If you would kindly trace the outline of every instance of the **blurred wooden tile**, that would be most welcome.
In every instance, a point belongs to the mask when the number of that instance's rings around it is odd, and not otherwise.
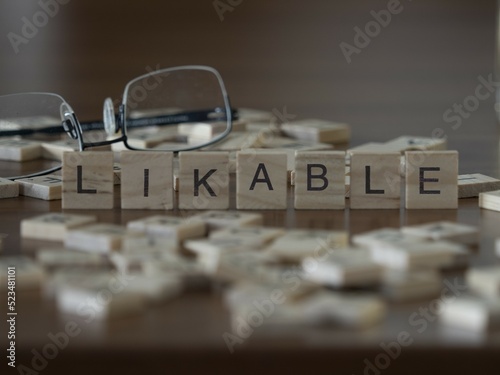
[[[155,275],[146,275],[140,274],[138,275],[134,275],[133,281],[127,287],[128,291],[132,293],[136,293],[144,298],[148,303],[153,304],[163,303],[173,299],[173,298],[177,297],[182,293],[184,288],[182,280],[178,275],[169,274]]]
[[[480,333],[500,328],[500,299],[492,299],[469,296],[460,296],[449,303],[443,304],[443,308],[440,313],[440,323],[446,326],[462,330],[466,330]]]
[[[500,190],[495,191],[482,193],[479,194],[479,198],[478,203],[480,208],[496,211],[500,211]]]
[[[335,151],[298,151],[295,156],[295,178],[294,183],[295,187],[294,204],[296,209],[345,209],[345,152]]]
[[[101,223],[99,224],[94,224],[74,229],[68,230],[65,240],[65,246],[72,249],[80,250],[89,252],[106,254],[116,250],[121,250],[123,239],[127,233],[126,228],[118,225]]]
[[[42,147],[40,142],[16,138],[0,138],[0,160],[15,161],[27,161],[42,158]]]
[[[263,143],[263,140],[268,133],[264,132],[231,132],[227,137],[215,144],[207,147],[208,150],[213,151],[235,151],[258,147],[262,147]]]
[[[238,108],[238,119],[243,120],[250,122],[268,123],[273,120],[274,116],[272,112],[258,109],[248,108]]]
[[[238,211],[209,211],[189,217],[189,220],[200,220],[206,223],[209,229],[212,230],[231,227],[235,227],[258,226],[263,224],[263,215],[259,213],[244,212]]]
[[[401,229],[403,233],[420,237],[430,240],[446,240],[461,243],[467,245],[477,245],[478,243],[479,235],[478,228],[473,226],[452,222],[442,221],[440,222],[436,222],[419,225],[403,227]]]
[[[225,131],[227,127],[227,122],[212,122],[210,123],[190,123],[180,124],[178,127],[179,134],[186,136],[188,139],[188,143],[207,142],[211,140]],[[246,132],[246,122],[241,120],[235,120],[232,124],[232,132]]]
[[[42,150],[42,157],[46,159],[53,160],[62,161],[64,152],[79,151],[79,145],[77,141],[72,139],[67,139],[51,142],[44,142],[41,144]]]
[[[114,205],[114,195],[113,152],[95,151],[89,152],[65,152],[63,156],[63,163],[62,176],[63,180],[62,191],[62,209],[111,209]]]
[[[491,265],[493,266],[489,266],[478,268],[474,268],[467,271],[466,276],[466,281],[469,286],[470,290],[477,294],[482,295],[489,298],[498,299],[500,296],[500,266],[496,265]]]
[[[209,238],[229,238],[248,239],[257,242],[261,246],[265,245],[279,237],[285,234],[285,229],[281,228],[263,227],[231,227],[220,230],[211,232]]]
[[[39,176],[35,177],[16,180],[19,184],[19,195],[26,196],[38,199],[47,200],[60,200],[62,197],[62,180],[61,176],[57,175],[47,175],[43,176]]]
[[[293,229],[288,231],[282,236],[278,238],[269,246],[264,250],[269,254],[281,260],[288,262],[298,262],[307,257],[323,255],[333,249],[343,248],[348,246],[349,239],[348,232],[342,231]]]
[[[130,146],[140,149],[151,149],[156,147],[163,143],[170,142],[176,143],[176,141],[182,141],[183,136],[179,134],[177,126],[169,126],[159,129],[154,129],[154,131],[141,129],[135,129],[127,133],[127,141]]]
[[[45,278],[45,274],[42,267],[38,264],[34,262],[31,258],[23,256],[2,256],[0,259],[0,278],[1,282],[0,287],[0,291],[4,291],[7,290],[8,284],[7,284],[9,269],[15,269],[15,287],[16,291],[29,290],[35,290],[40,288]]]
[[[302,261],[302,266],[305,276],[308,280],[316,282],[320,284],[337,288],[368,286],[372,287],[380,284],[383,275],[383,271],[382,267],[371,260],[369,251],[365,249],[348,248],[342,249],[333,249],[324,253],[320,260],[308,258]]]
[[[398,209],[400,206],[401,195],[400,158],[400,153],[364,152],[356,152],[351,155],[350,182],[350,209]]]
[[[493,191],[500,190],[500,180],[481,174],[469,174],[465,175],[458,175],[458,199],[463,198],[478,197],[480,193]]]
[[[438,271],[432,269],[428,270],[405,271],[388,269],[384,273],[381,288],[382,295],[392,301],[409,301],[437,297],[442,289],[442,279]]]
[[[173,153],[165,152],[137,151],[122,151],[120,160],[121,170],[121,209],[133,209],[168,210],[173,209],[172,168]]]
[[[326,120],[314,119],[305,119],[301,120],[297,120],[283,124],[281,128],[283,133],[293,138],[314,142],[329,143],[347,143],[350,139],[350,126],[346,124]]]
[[[7,198],[11,198],[18,197],[19,195],[19,185],[17,182],[13,181],[3,178],[0,177],[0,199]]]
[[[265,150],[260,151],[254,150],[240,151],[237,156],[237,171],[236,204],[238,209],[287,209],[287,157],[285,153]]]
[[[454,209],[458,208],[458,151],[407,151],[406,156],[406,209]]]
[[[144,232],[157,237],[170,239],[175,242],[179,243],[187,239],[201,237],[205,235],[206,231],[206,224],[204,221],[193,218],[184,219],[180,217],[161,215],[156,215],[128,222],[127,228],[134,231]]]
[[[213,209],[220,209],[224,210],[229,208],[229,156],[227,152],[180,152],[179,157],[180,164],[179,175],[179,209],[196,209],[200,210]]]
[[[36,256],[37,262],[43,266],[50,269],[65,267],[87,267],[105,265],[109,262],[102,255],[85,252],[72,251],[64,248],[58,249],[42,248],[37,251]]]
[[[62,241],[65,239],[68,230],[74,228],[98,221],[97,220],[96,216],[58,213],[48,213],[22,220],[21,223],[21,236],[25,238],[41,239],[45,240]]]

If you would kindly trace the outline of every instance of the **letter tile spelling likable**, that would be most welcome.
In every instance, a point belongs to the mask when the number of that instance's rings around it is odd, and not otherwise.
[[[237,187],[236,191],[237,209],[287,209],[287,157],[286,153],[252,149],[239,152],[237,155]]]
[[[164,210],[173,209],[173,198],[172,167],[173,153],[162,152],[136,151],[122,151],[120,159],[121,165],[121,207],[124,209],[162,209]]]
[[[114,204],[114,197],[113,152],[100,152],[94,151],[92,152],[65,152],[63,155],[63,164],[62,175],[63,179],[62,194],[62,209],[112,209]]]
[[[298,151],[295,155],[295,192],[294,197],[296,209],[345,209],[345,152],[335,151]]]
[[[458,151],[410,151],[405,153],[406,157],[406,209],[458,209]]]
[[[180,166],[179,173],[179,209],[195,209],[199,210],[208,209],[229,209],[229,154],[226,152],[181,152],[179,155]]]

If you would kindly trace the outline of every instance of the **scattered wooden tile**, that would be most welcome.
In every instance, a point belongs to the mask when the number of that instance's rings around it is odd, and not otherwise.
[[[171,240],[174,242],[179,243],[187,239],[196,238],[204,236],[206,232],[206,223],[196,217],[185,219],[178,217],[162,215],[156,215],[128,222],[127,227],[130,230],[148,233],[149,235],[161,238],[166,238]]]
[[[97,221],[96,216],[58,213],[49,213],[29,218],[21,221],[21,236],[25,238],[29,238],[46,240],[61,241],[65,239],[68,230],[81,226],[92,223]]]
[[[179,173],[180,184],[179,189],[179,209],[196,209],[200,210],[213,209],[222,209],[224,210],[229,208],[229,156],[227,152],[181,152],[179,155],[180,166]]]
[[[403,227],[401,229],[402,232],[429,240],[445,240],[460,243],[467,245],[478,245],[478,228],[473,226],[453,222],[441,221],[442,222],[427,223],[427,224]]]
[[[238,108],[238,119],[243,120],[250,122],[265,123],[270,123],[274,119],[274,115],[272,112],[258,109],[246,108]]]
[[[253,150],[240,151],[237,155],[237,171],[236,204],[238,209],[287,209],[287,158],[286,153],[263,150],[261,151]]]
[[[400,154],[396,153],[386,153],[356,152],[351,155],[350,182],[350,209],[399,209],[400,205],[401,190],[400,186],[401,182],[400,173]]]
[[[479,199],[478,203],[480,208],[496,211],[500,211],[500,190],[495,191],[482,193],[479,194]]]
[[[85,267],[100,266],[108,264],[108,261],[102,255],[85,252],[70,251],[70,250],[63,248],[58,249],[48,248],[42,248],[37,251],[36,256],[37,262],[43,266],[50,269],[65,267]]]
[[[296,209],[345,209],[345,153],[337,151],[298,151],[295,157],[295,178],[294,183],[295,187],[294,204]]]
[[[113,208],[114,202],[114,197],[113,152],[93,151],[91,152],[65,152],[63,156],[63,163],[62,176],[63,180],[62,191],[62,209],[109,209]]]
[[[210,231],[211,230],[234,227],[259,226],[263,224],[263,215],[259,213],[236,211],[207,211],[205,212],[191,216],[189,220],[200,220],[206,223]]]
[[[489,330],[498,329],[500,326],[500,299],[495,299],[481,298],[469,296],[460,296],[444,305],[440,313],[440,317],[442,324],[463,330],[467,330],[475,332],[485,332]]]
[[[312,230],[293,229],[288,231],[282,236],[276,239],[270,246],[265,249],[266,253],[286,262],[301,262],[303,258],[324,256],[335,249],[345,248],[349,243],[348,233],[344,231]]]
[[[172,172],[172,165],[173,153],[144,151],[121,151],[121,208],[126,209],[157,209],[168,210],[173,209]]]
[[[468,174],[464,175],[458,175],[458,199],[463,198],[478,197],[480,193],[493,191],[500,190],[500,180],[481,174]]]
[[[314,142],[329,143],[347,143],[350,139],[350,125],[325,120],[313,119],[304,119],[302,120],[297,120],[283,124],[281,128],[283,133],[293,138]]]
[[[220,230],[211,232],[209,237],[212,239],[215,238],[235,238],[239,239],[255,241],[261,246],[265,245],[285,234],[285,230],[283,228],[261,227],[231,227]]]
[[[214,145],[206,147],[209,151],[236,151],[245,149],[258,147],[262,147],[263,143],[263,139],[265,139],[268,132],[231,132],[228,136]]]
[[[434,138],[426,137],[406,136],[402,136],[382,144],[387,152],[394,151],[402,152],[407,151],[417,151],[430,150],[441,151],[447,149],[447,143],[446,138]]]
[[[0,290],[3,291],[7,290],[8,284],[8,276],[10,270],[15,268],[15,288],[17,291],[38,289],[42,285],[45,275],[42,267],[34,262],[32,259],[24,256],[2,256],[0,259],[0,279],[1,281]],[[12,276],[12,271],[10,273]]]
[[[390,300],[395,301],[408,301],[434,297],[438,296],[442,289],[442,281],[439,272],[431,269],[427,270],[419,270],[407,272],[408,271],[392,270],[388,269],[384,273],[381,287],[381,291],[384,296]]]
[[[170,126],[159,129],[159,128],[145,130],[143,129],[137,129],[127,132],[127,141],[130,146],[140,149],[152,149],[158,147],[161,143],[171,142],[176,143],[183,140],[185,137],[179,134],[177,126]]]
[[[176,253],[179,249],[179,245],[175,238],[173,239],[159,235],[144,233],[142,235],[131,230],[131,233],[126,234],[122,241],[122,252],[125,254],[134,254],[138,253],[140,254],[155,253],[159,251],[172,253]]]
[[[457,185],[458,167],[458,152],[454,151],[406,151],[406,209],[454,209],[458,208],[458,189]]]
[[[181,278],[177,275],[170,274],[148,275],[136,274],[138,275],[133,275],[134,279],[127,287],[129,292],[136,293],[145,298],[148,303],[157,304],[169,301],[178,296],[182,293],[184,286]]]
[[[74,229],[68,230],[65,240],[65,246],[69,248],[102,254],[106,254],[121,249],[123,239],[127,233],[126,228],[118,225],[101,223],[99,224],[94,224]]]
[[[10,138],[6,137],[0,139],[0,160],[15,161],[21,162],[42,158],[42,147],[40,142],[16,138]]]
[[[64,152],[79,151],[79,145],[77,141],[72,139],[66,139],[64,140],[55,141],[49,142],[44,142],[41,144],[42,150],[42,157],[46,159],[53,160],[62,161]]]
[[[19,185],[17,182],[13,181],[3,178],[0,177],[0,199],[7,198],[11,198],[18,197],[19,195]]]
[[[382,267],[371,260],[369,251],[365,249],[348,248],[331,250],[319,259],[310,258],[302,260],[302,267],[308,280],[316,282],[320,284],[337,288],[352,287],[369,286],[378,285],[381,281],[383,273]]]
[[[26,196],[38,199],[45,200],[60,200],[62,197],[62,180],[61,176],[57,175],[47,175],[43,176],[39,176],[35,177],[16,180],[19,184],[19,195]]]
[[[476,268],[468,270],[466,274],[466,279],[470,289],[474,292],[480,295],[491,298],[496,299],[500,296],[500,266],[495,265],[480,268]]]

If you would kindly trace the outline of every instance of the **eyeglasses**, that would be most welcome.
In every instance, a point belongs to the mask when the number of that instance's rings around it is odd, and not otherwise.
[[[221,140],[231,132],[233,119],[237,119],[237,112],[231,109],[229,98],[220,74],[212,67],[192,65],[159,70],[135,78],[126,85],[121,103],[116,114],[113,101],[109,98],[104,101],[103,121],[80,122],[69,104],[60,95],[49,93],[28,93],[0,96],[0,138],[0,143],[16,145],[25,141],[18,137],[64,133],[75,141],[75,148],[81,151],[95,147],[111,145],[112,149],[148,150],[176,152],[194,150],[209,146]],[[8,178],[15,179],[38,176],[52,173],[60,169],[59,165],[45,170],[28,175]]]

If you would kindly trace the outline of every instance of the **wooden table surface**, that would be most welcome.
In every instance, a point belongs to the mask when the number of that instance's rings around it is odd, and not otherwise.
[[[385,141],[401,135],[431,136],[438,127],[447,136],[449,148],[460,151],[460,172],[499,175],[498,132],[493,94],[479,102],[478,108],[466,114],[458,128],[444,118],[446,111],[475,93],[476,87],[494,71],[496,2],[492,0],[477,2],[442,0],[401,1],[402,11],[348,63],[339,47],[342,42],[353,44],[356,25],[362,28],[374,17],[369,12],[386,9],[388,2],[363,0],[354,2],[242,1],[220,19],[212,1],[165,2],[99,1],[71,2],[60,6],[56,14],[15,52],[7,36],[12,32],[21,35],[24,19],[32,20],[41,7],[36,1],[25,4],[12,0],[0,3],[0,94],[29,91],[52,91],[66,97],[82,120],[99,118],[104,97],[119,98],[126,82],[150,68],[192,64],[211,64],[221,72],[235,106],[285,110],[299,118],[316,117],[349,122],[353,131],[352,146],[371,141]],[[316,372],[363,374],[366,360],[372,361],[381,351],[380,344],[392,341],[400,331],[409,331],[416,341],[380,373],[408,374],[439,373],[497,372],[500,333],[480,337],[445,331],[434,322],[421,335],[408,322],[409,315],[430,302],[391,305],[386,322],[370,331],[346,332],[331,328],[257,329],[246,343],[230,355],[221,336],[230,329],[228,316],[217,290],[211,292],[190,294],[161,307],[152,308],[141,317],[125,319],[100,326],[91,323],[41,373],[51,374],[152,373],[295,373]],[[500,213],[478,209],[477,199],[460,200],[459,210],[396,210],[294,211],[290,193],[288,210],[264,212],[265,225],[290,227],[347,229],[352,234],[384,227],[447,220],[477,225],[482,236],[479,250],[472,256],[471,265],[498,263],[493,251],[500,224]],[[59,316],[53,303],[42,299],[38,293],[19,293],[18,362],[29,365],[34,347],[40,349],[48,342],[47,333],[60,331],[69,318]],[[7,233],[3,253],[32,253],[41,243],[19,239],[19,223],[24,218],[50,211],[61,211],[60,201],[48,202],[22,197],[0,201],[0,232]],[[123,223],[152,212],[114,209],[106,211],[88,211],[106,222]],[[2,161],[0,168],[3,176],[22,166]],[[2,323],[0,348],[5,348],[6,340]]]

